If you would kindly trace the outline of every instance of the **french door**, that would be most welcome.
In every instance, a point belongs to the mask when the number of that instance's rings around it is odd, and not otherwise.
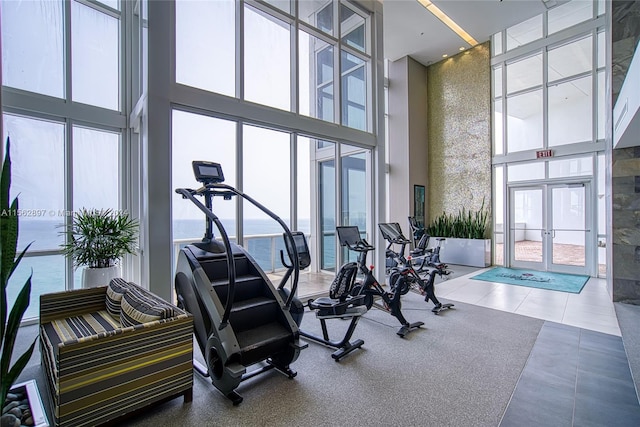
[[[508,254],[511,266],[538,270],[591,275],[594,264],[594,246],[592,228],[592,218],[590,182],[572,182],[513,187],[509,189],[509,240]]]

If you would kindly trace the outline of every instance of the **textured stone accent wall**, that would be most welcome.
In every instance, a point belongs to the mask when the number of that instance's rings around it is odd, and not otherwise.
[[[613,258],[613,297],[614,301],[640,304],[640,146],[613,150],[612,187],[612,222],[613,234],[612,238],[613,248],[612,254]]]
[[[429,186],[427,208],[428,222],[443,212],[456,213],[463,208],[475,210],[480,208],[484,197],[486,207],[491,207],[491,120],[490,47],[488,42],[430,66],[427,70],[428,122],[428,172]]]

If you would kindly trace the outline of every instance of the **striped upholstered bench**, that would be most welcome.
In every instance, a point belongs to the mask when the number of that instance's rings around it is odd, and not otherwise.
[[[43,369],[46,377],[56,426],[93,426],[113,421],[154,403],[183,395],[185,402],[191,401],[193,382],[192,365],[193,343],[192,337],[193,327],[191,315],[161,299],[135,284],[114,278],[108,286],[47,294],[40,296],[40,342]]]

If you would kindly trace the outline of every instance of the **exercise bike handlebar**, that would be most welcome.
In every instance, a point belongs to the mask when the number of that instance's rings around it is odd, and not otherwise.
[[[201,194],[199,190],[185,189],[179,189],[181,188],[175,190],[176,192],[192,202],[214,223],[215,223],[221,235],[226,252],[227,266],[229,277],[229,287],[224,311],[219,328],[220,331],[225,328],[228,324],[229,319],[235,292],[235,283],[236,279],[235,274],[235,261],[233,256],[229,237],[228,236],[218,217],[209,209],[194,197],[194,194]]]
[[[362,239],[361,239],[354,245],[346,241],[342,243],[347,247],[347,248],[356,252],[367,252],[375,249],[375,247],[369,244],[366,240]]]
[[[293,267],[293,280],[290,294],[285,303],[286,308],[289,308],[296,293],[299,279],[299,262],[297,250],[293,236],[289,228],[283,220],[274,213],[253,198],[226,184],[220,183],[209,183],[194,191],[198,194],[204,194],[209,191],[214,195],[221,195],[227,199],[235,195],[239,196],[248,201],[277,222],[283,229],[287,238],[290,242],[294,252]],[[285,283],[280,283],[279,290],[283,287]]]

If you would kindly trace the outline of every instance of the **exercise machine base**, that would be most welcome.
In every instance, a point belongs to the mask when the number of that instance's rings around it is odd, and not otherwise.
[[[405,325],[404,325],[397,331],[397,335],[398,335],[403,338],[410,332],[419,328],[423,325],[424,325],[424,322],[415,322]]]
[[[337,350],[331,356],[337,363],[344,357],[360,347],[365,343],[362,339],[358,339],[352,342],[350,340],[355,329],[359,319],[368,309],[364,306],[349,307],[346,312],[340,315],[316,316],[321,322],[323,337],[319,336],[299,330],[299,332],[302,337],[335,349]],[[351,322],[347,331],[344,337],[341,341],[336,341],[330,340],[326,324],[326,319],[347,319],[351,316]]]
[[[446,304],[442,304],[439,306],[434,307],[431,311],[435,314],[437,315],[441,312],[447,309],[450,309],[454,307],[454,304],[448,303]]]

